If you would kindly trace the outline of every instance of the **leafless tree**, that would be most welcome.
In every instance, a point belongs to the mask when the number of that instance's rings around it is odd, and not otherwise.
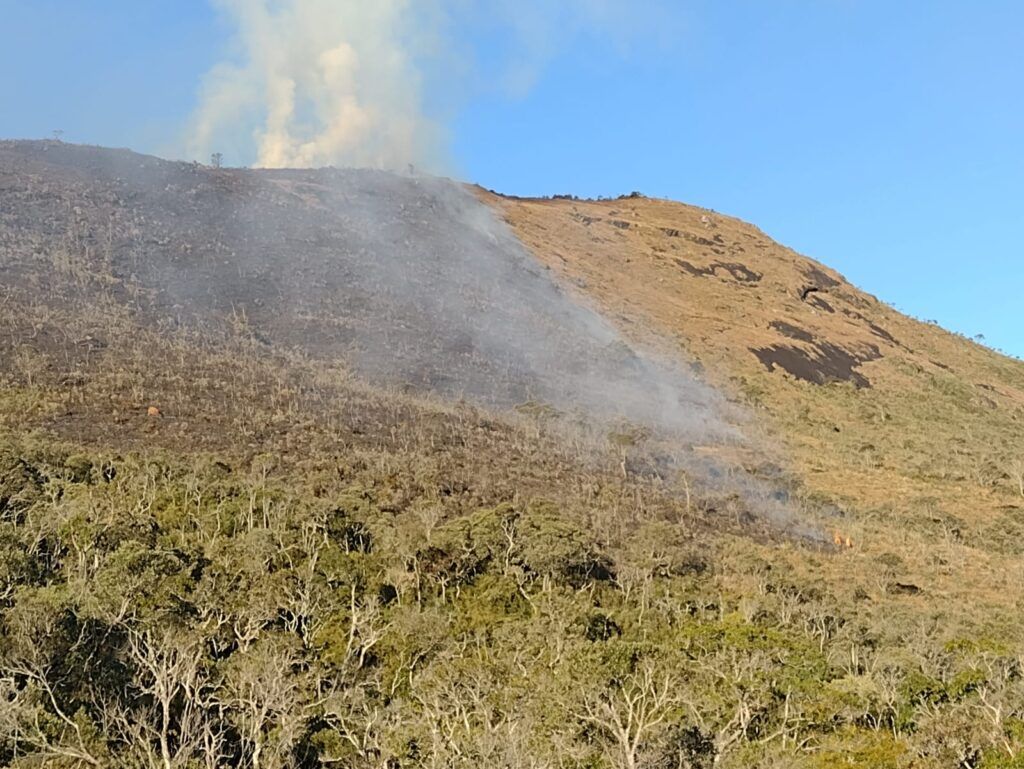
[[[110,730],[118,732],[132,748],[146,755],[153,745],[157,748],[160,766],[164,769],[174,769],[188,765],[193,756],[210,748],[206,709],[209,705],[212,686],[203,668],[204,650],[200,638],[170,629],[158,630],[131,630],[128,635],[127,655],[136,670],[137,699],[148,703],[144,713],[109,704],[105,710],[105,719]]]
[[[255,769],[281,769],[290,765],[292,748],[300,737],[308,705],[306,693],[301,675],[297,673],[298,659],[288,642],[271,637],[264,637],[245,652],[237,652],[230,661],[223,684],[216,693],[216,700],[237,730],[246,752],[247,765]]]
[[[610,687],[599,695],[586,694],[582,708],[576,713],[580,719],[596,727],[610,739],[617,764],[625,769],[637,769],[643,745],[681,703],[678,693],[680,684],[672,675],[657,670],[653,664],[646,663],[624,680]]]
[[[60,706],[56,693],[41,669],[32,660],[7,666],[0,672],[0,733],[6,736],[14,746],[16,753],[31,752],[45,762],[66,762],[75,767],[103,767],[103,753],[88,731],[87,725]],[[27,683],[17,684],[18,679]]]

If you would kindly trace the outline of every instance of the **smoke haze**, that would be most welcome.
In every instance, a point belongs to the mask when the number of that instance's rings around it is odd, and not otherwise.
[[[257,240],[240,265],[240,275],[260,274],[278,288],[263,307],[246,308],[269,338],[330,357],[337,355],[370,381],[397,383],[505,409],[528,404],[556,411],[598,432],[640,430],[669,447],[668,468],[685,469],[707,490],[739,494],[768,516],[783,520],[788,514],[771,489],[736,466],[695,450],[695,446],[749,446],[724,399],[680,362],[650,356],[628,344],[604,317],[567,296],[495,215],[459,184],[425,176],[322,171],[310,176],[281,171],[263,177],[258,200],[236,200],[210,226],[229,229],[224,241]],[[372,3],[337,0],[221,0],[220,5],[238,28],[239,63],[222,65],[208,76],[193,135],[193,156],[215,147],[225,134],[251,134],[257,166],[276,170],[331,166],[406,171],[409,165],[433,170],[445,166],[444,129],[425,109],[426,93],[441,80],[449,91],[476,86],[464,70],[473,53],[459,50],[454,32],[469,25],[511,43],[499,59],[501,87],[507,94],[524,94],[569,38],[598,35],[611,51],[623,51],[638,37],[648,37],[665,8],[654,1],[628,5],[608,0],[552,1],[382,0]],[[220,280],[186,274],[160,276],[162,285],[179,287],[178,303],[193,307],[205,303],[189,286],[204,292]],[[324,245],[300,259],[303,281],[289,284],[280,257],[305,240]],[[268,209],[270,191],[287,193],[288,205]],[[304,322],[279,329],[282,309],[286,315]]]

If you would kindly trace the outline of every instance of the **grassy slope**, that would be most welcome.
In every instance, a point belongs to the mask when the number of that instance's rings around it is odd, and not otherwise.
[[[703,364],[710,379],[756,409],[769,429],[787,445],[793,468],[811,494],[837,502],[847,514],[836,520],[834,528],[856,544],[819,574],[845,603],[861,590],[872,597],[861,610],[882,617],[908,613],[911,621],[935,623],[938,635],[980,632],[982,626],[1020,641],[1011,616],[1024,601],[1020,556],[1024,550],[1024,502],[1014,470],[1024,455],[1024,365],[928,323],[910,319],[847,283],[840,275],[776,243],[753,226],[716,213],[667,201],[630,198],[603,202],[507,199],[484,194],[544,263],[615,318],[626,332],[669,339]],[[822,341],[872,360],[857,368],[869,386],[849,382],[813,383],[767,367],[752,351],[777,345],[812,351]],[[885,584],[894,581],[912,583],[924,591],[913,599],[886,595]],[[697,275],[716,263],[734,267]],[[755,281],[736,265],[762,276]]]

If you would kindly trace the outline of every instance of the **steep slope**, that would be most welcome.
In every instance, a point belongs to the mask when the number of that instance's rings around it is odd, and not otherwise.
[[[609,410],[598,391],[611,390],[624,415],[642,420],[652,393],[630,404],[629,376],[660,384],[665,375],[629,349],[602,317],[569,301],[515,239],[467,192],[451,181],[355,171],[270,172],[218,171],[119,152],[43,143],[0,144],[6,184],[3,239],[7,288],[30,290],[45,273],[50,294],[93,298],[101,292],[156,328],[186,328],[215,334],[246,329],[266,347],[294,349],[317,359],[340,361],[376,383],[407,385],[450,396],[464,395],[508,407],[535,397],[563,409]],[[694,410],[708,409],[712,395],[684,371],[671,371],[674,386]],[[673,405],[655,398],[656,415],[662,424],[674,418]]]
[[[518,200],[474,190],[509,226],[505,229],[453,182],[338,170],[263,172],[217,169],[52,142],[0,142],[0,763],[18,766],[473,767],[1011,766],[1024,749],[1022,588],[1024,365],[902,315],[746,224],[712,212],[636,196],[614,201]]]
[[[146,329],[197,334],[209,342],[233,338],[249,339],[269,352],[286,351],[347,370],[373,385],[470,400],[478,405],[556,413],[588,432],[640,435],[666,444],[656,462],[673,469],[689,468],[692,481],[718,492],[743,494],[749,507],[777,520],[793,516],[774,497],[783,491],[756,480],[743,464],[764,464],[764,448],[745,440],[733,423],[742,417],[675,356],[657,358],[631,346],[601,315],[570,299],[491,212],[462,187],[447,180],[403,177],[370,171],[221,171],[114,151],[49,143],[10,143],[0,148],[9,188],[2,217],[5,283],[22,304],[42,303],[59,310],[76,301],[96,313],[101,300]],[[168,412],[186,416],[195,399],[165,401]]]
[[[485,194],[544,263],[618,319],[623,329],[639,328],[661,334],[704,365],[710,380],[751,404],[788,447],[794,468],[812,492],[839,503],[850,515],[835,524],[858,543],[858,557],[868,561],[898,548],[915,578],[967,605],[980,597],[1013,607],[1021,596],[1003,575],[1016,574],[1024,523],[1020,471],[1024,442],[1024,365],[930,324],[910,319],[850,285],[841,275],[774,242],[754,227],[714,212],[664,201],[633,198],[602,202],[505,199]],[[954,569],[935,562],[938,550],[961,548]]]
[[[1024,365],[934,326],[910,319],[850,285],[842,276],[775,243],[754,227],[709,211],[663,201],[629,198],[606,202],[500,200],[492,198],[521,237],[546,264],[627,323],[659,330],[706,364],[710,377],[765,407],[770,417],[781,422],[804,462],[831,461],[830,473],[838,466],[836,455],[860,454],[862,464],[876,463],[903,476],[941,484],[982,481],[981,486],[999,485],[1019,445],[1024,414]],[[863,481],[851,476],[837,483],[870,503],[891,498],[890,490],[872,497],[870,489],[890,486],[869,473]],[[879,444],[863,457],[865,443]]]
[[[16,435],[36,430],[100,451],[220,452],[234,465],[267,454],[291,468],[343,453],[369,453],[375,463],[406,465],[403,494],[441,495],[452,513],[539,495],[581,510],[603,493],[584,478],[570,489],[562,482],[569,474],[595,473],[627,496],[649,486],[651,509],[676,502],[651,484],[680,463],[652,453],[642,432],[652,407],[674,427],[673,438],[710,439],[730,428],[717,420],[717,396],[684,371],[660,399],[630,399],[630,375],[655,383],[667,374],[630,351],[600,317],[567,301],[521,246],[467,193],[452,182],[359,171],[222,171],[119,151],[49,142],[0,142],[0,274],[4,288],[0,365],[7,378],[2,419]],[[570,426],[573,443],[545,434],[556,410],[583,406],[588,423]],[[487,415],[464,400],[502,410]],[[619,443],[610,447],[602,430],[610,430]]]

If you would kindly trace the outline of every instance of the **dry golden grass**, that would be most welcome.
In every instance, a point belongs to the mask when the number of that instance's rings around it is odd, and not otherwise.
[[[707,379],[753,408],[759,420],[786,446],[793,471],[810,497],[837,503],[847,514],[834,523],[843,541],[842,552],[812,568],[802,552],[772,551],[770,558],[787,562],[808,580],[825,580],[838,595],[866,594],[882,612],[908,604],[925,614],[945,605],[966,624],[986,624],[995,611],[1015,609],[1022,601],[1020,556],[1023,552],[1024,503],[1012,470],[1024,452],[1024,365],[931,324],[911,319],[849,284],[841,275],[776,243],[752,225],[710,211],[660,200],[633,198],[603,201],[509,199],[481,191],[481,198],[496,208],[533,253],[586,301],[597,305],[632,339],[661,345],[669,353],[683,351],[703,367]],[[865,361],[852,371],[867,382],[809,382],[767,367],[752,351],[777,346],[819,355],[823,344]],[[885,585],[894,581],[917,585],[924,591],[916,597],[888,595]],[[902,565],[892,574],[878,567],[878,558],[896,552]]]

